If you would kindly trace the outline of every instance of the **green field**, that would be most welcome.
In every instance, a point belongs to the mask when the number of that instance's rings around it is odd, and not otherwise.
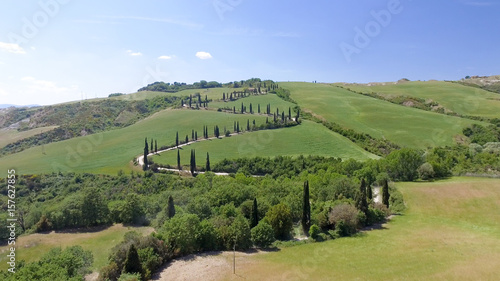
[[[0,129],[0,148],[1,148],[9,144],[25,138],[28,138],[38,134],[52,130],[58,127],[59,126],[49,126],[45,127],[42,127],[20,132],[14,129],[8,129],[6,128]]]
[[[128,127],[45,145],[43,151],[41,146],[31,148],[15,154],[5,156],[0,158],[0,169],[6,170],[14,167],[19,174],[46,173],[62,171],[104,173],[116,174],[120,169],[129,171],[131,160],[143,152],[145,137],[157,139],[159,147],[163,145],[171,145],[175,143],[175,135],[178,130],[181,141],[187,134],[191,140],[191,129],[197,130],[200,139],[202,135],[203,125],[209,125],[209,134],[213,136],[213,126],[218,125],[222,131],[225,126],[232,131],[234,121],[239,121],[241,126],[246,126],[247,119],[255,119],[258,126],[266,121],[264,116],[244,114],[233,114],[204,110],[165,110],[155,114]]]
[[[293,82],[283,82],[281,86],[291,91],[291,96],[304,110],[312,112],[320,117],[356,131],[367,133],[377,138],[385,138],[403,146],[421,148],[451,145],[455,142],[454,137],[461,134],[463,128],[477,122],[468,119],[453,117],[398,105],[366,96],[355,94],[349,91],[330,85]]]
[[[396,96],[406,96],[426,99],[435,101],[446,108],[462,115],[470,115],[491,118],[500,118],[500,95],[477,88],[465,86],[455,83],[436,81],[422,82],[418,81],[416,82],[392,83],[387,83],[383,85],[379,83],[369,86],[362,84],[348,84],[344,86],[355,91],[369,93],[374,92],[385,95]]]
[[[339,239],[322,243],[307,244],[283,249],[278,252],[255,255],[247,258],[237,266],[236,271],[239,276],[247,280],[475,280],[497,280],[500,273],[500,189],[500,179],[454,178],[454,179],[431,183],[397,183],[398,187],[404,195],[408,208],[405,215],[393,218],[383,229],[366,232],[355,237]],[[225,280],[234,280],[229,269]]]
[[[261,113],[265,113],[267,104],[271,104],[271,113],[275,113],[277,107],[280,111],[280,115],[284,109],[286,115],[288,115],[288,109],[291,108],[292,112],[292,117],[295,117],[293,109],[296,105],[290,102],[285,101],[274,94],[269,94],[265,95],[251,96],[239,99],[235,101],[230,101],[224,102],[222,101],[209,103],[209,107],[214,108],[223,108],[227,107],[231,108],[235,107],[236,112],[240,112],[242,102],[249,112],[250,110],[250,104],[252,104],[253,110],[256,114],[258,111],[258,105],[260,104],[261,109]]]
[[[241,88],[209,88],[207,89],[193,89],[185,90],[177,92],[165,92],[143,91],[134,93],[115,97],[111,97],[112,99],[127,100],[141,100],[153,98],[157,96],[188,96],[193,95],[200,92],[203,101],[206,95],[208,99],[216,100],[222,99],[223,93],[231,93],[229,92],[244,90]]]
[[[94,258],[94,262],[92,266],[92,270],[96,271],[107,264],[109,252],[113,247],[122,241],[125,233],[131,231],[136,231],[144,235],[151,233],[154,230],[150,227],[128,227],[118,224],[98,231],[84,232],[67,231],[59,232],[52,232],[48,234],[42,234],[38,233],[19,237],[16,242],[16,261],[24,260],[27,262],[37,261],[52,248],[57,247],[65,248],[70,246],[79,245],[85,250],[90,250]],[[6,254],[8,247],[3,245],[0,249],[0,270],[6,270],[8,267]]]
[[[215,163],[226,158],[230,159],[259,156],[263,157],[280,155],[285,156],[316,155],[331,157],[340,157],[344,159],[352,158],[358,160],[375,159],[377,156],[365,151],[347,139],[327,129],[322,125],[309,121],[305,121],[300,125],[295,127],[244,133],[244,134],[216,140],[201,141],[182,148],[180,153],[182,165],[189,166],[190,156],[190,149],[196,149],[196,161],[198,166],[204,167],[206,160],[206,153],[209,152],[211,163]],[[153,157],[154,162],[164,164],[177,165],[177,150],[172,150]]]

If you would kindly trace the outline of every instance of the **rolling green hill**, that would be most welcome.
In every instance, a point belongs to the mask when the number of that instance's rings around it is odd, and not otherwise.
[[[376,159],[379,157],[365,151],[347,139],[327,129],[322,125],[309,121],[303,121],[302,125],[289,128],[285,128],[244,133],[244,134],[216,140],[202,141],[182,148],[180,153],[182,165],[189,166],[189,157],[191,148],[196,150],[196,161],[198,166],[204,167],[206,160],[206,153],[209,152],[211,163],[215,163],[225,158],[230,159],[259,156],[263,157],[280,155],[284,156],[317,155],[328,157],[339,157],[343,159],[347,159],[352,158],[357,160]],[[153,157],[153,162],[161,164],[168,164],[173,166],[177,166],[177,150],[172,150]]]
[[[355,91],[368,93],[375,92],[383,95],[398,96],[405,96],[421,98],[436,101],[447,109],[462,115],[469,115],[490,118],[500,118],[500,95],[487,91],[478,88],[470,87],[454,83],[439,81],[435,81],[419,82],[389,83],[376,83],[370,86],[366,84],[347,84],[342,85]]]
[[[402,146],[421,148],[451,145],[455,142],[454,137],[461,134],[463,128],[477,122],[467,119],[449,116],[402,106],[351,92],[331,85],[294,82],[286,82],[279,85],[291,91],[291,96],[303,109],[329,121],[335,122],[345,127],[360,132],[367,133],[377,138],[386,138]]]

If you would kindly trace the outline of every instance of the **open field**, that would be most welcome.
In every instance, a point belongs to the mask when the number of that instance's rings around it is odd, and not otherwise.
[[[209,104],[209,107],[214,108],[223,108],[228,107],[232,109],[234,105],[237,113],[241,111],[242,102],[249,112],[250,110],[250,104],[252,104],[253,110],[256,114],[258,111],[258,105],[260,104],[261,109],[261,113],[265,113],[267,104],[271,104],[271,113],[275,113],[277,107],[280,111],[280,115],[284,109],[286,115],[288,115],[288,108],[291,108],[292,112],[292,117],[295,117],[293,109],[295,104],[285,101],[274,94],[269,94],[265,95],[251,96],[239,99],[235,101],[229,101],[225,102],[221,101],[217,102],[213,102]]]
[[[78,232],[69,230],[60,232],[53,232],[42,234],[38,233],[19,237],[16,242],[16,257],[17,261],[24,260],[27,262],[37,261],[52,248],[57,247],[65,248],[70,246],[79,245],[85,250],[89,250],[93,253],[94,261],[92,268],[95,271],[107,264],[107,260],[110,249],[122,241],[125,233],[131,231],[136,231],[144,235],[150,234],[154,229],[150,227],[128,227],[118,224],[102,229],[96,229],[96,231],[86,232]],[[8,266],[6,261],[7,245],[0,247],[0,270],[6,270]]]
[[[390,83],[383,84],[377,83],[370,86],[363,84],[352,84],[342,85],[355,91],[368,93],[375,92],[383,95],[398,96],[406,96],[420,98],[428,100],[433,100],[448,109],[463,115],[470,115],[491,118],[500,118],[500,95],[477,88],[465,86],[455,83],[440,81],[432,81],[424,82],[416,81],[418,82]]]
[[[45,127],[42,127],[20,132],[14,129],[10,129],[6,128],[0,129],[0,148],[1,148],[9,144],[25,138],[31,137],[38,134],[52,130],[58,127],[59,126],[49,126]]]
[[[451,145],[455,142],[454,137],[461,134],[464,127],[478,122],[463,118],[453,117],[398,105],[366,96],[356,94],[330,85],[292,82],[279,83],[283,88],[288,88],[291,92],[291,97],[296,100],[303,109],[314,113],[327,120],[335,122],[343,126],[359,132],[364,132],[378,138],[385,138],[403,146],[421,148]]]
[[[169,109],[157,113],[128,127],[124,128],[49,144],[45,145],[45,154],[42,154],[42,146],[34,147],[21,152],[0,158],[0,168],[4,170],[15,167],[17,173],[23,174],[38,173],[46,173],[62,171],[104,173],[116,174],[120,169],[129,170],[132,159],[142,153],[144,148],[144,137],[153,138],[158,140],[158,146],[175,144],[175,133],[179,130],[179,139],[183,140],[187,134],[191,140],[191,129],[197,130],[199,139],[202,137],[203,125],[209,125],[209,134],[213,136],[213,127],[217,124],[222,132],[224,126],[232,130],[234,121],[239,121],[241,126],[246,126],[247,119],[255,119],[258,126],[266,121],[264,116],[244,114],[233,114],[202,110],[173,110]]]
[[[141,100],[153,98],[157,96],[188,96],[193,95],[200,92],[203,101],[206,95],[210,99],[217,100],[222,99],[223,93],[229,93],[235,91],[244,90],[241,88],[208,88],[206,89],[193,89],[185,90],[177,92],[163,92],[143,91],[121,96],[113,97],[111,99],[132,100]]]
[[[243,134],[215,140],[201,141],[182,148],[180,153],[182,165],[189,166],[190,156],[190,149],[196,149],[196,162],[198,166],[204,167],[206,162],[206,153],[209,152],[210,156],[210,162],[213,164],[225,158],[232,159],[244,157],[252,157],[259,156],[264,157],[281,155],[286,156],[313,155],[317,155],[335,157],[340,157],[346,159],[352,158],[358,160],[375,159],[379,157],[365,151],[349,140],[338,134],[331,131],[319,124],[309,121],[303,121],[301,125],[293,127],[253,132],[248,132]],[[154,162],[164,164],[177,165],[177,150],[172,150],[153,157]]]
[[[217,270],[226,272],[217,276],[221,280],[316,280],[496,280],[500,273],[498,265],[500,261],[500,179],[466,178],[454,178],[449,180],[431,183],[402,183],[396,184],[405,197],[408,207],[405,215],[395,217],[381,229],[362,233],[356,237],[346,238],[320,243],[315,243],[286,248],[278,252],[242,257],[237,260],[236,269],[237,276],[232,274],[231,263],[225,255],[212,257],[218,263],[225,261]],[[169,277],[169,266],[161,273]],[[190,272],[190,266],[183,269]],[[192,271],[192,276],[196,276],[196,272]]]

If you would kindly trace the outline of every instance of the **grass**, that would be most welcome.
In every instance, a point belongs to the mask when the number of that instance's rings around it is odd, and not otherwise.
[[[34,136],[38,134],[52,130],[58,127],[59,126],[48,126],[46,127],[42,127],[20,132],[14,129],[7,129],[9,128],[0,129],[0,148],[1,148],[9,144],[25,138],[28,138]]]
[[[179,139],[183,140],[187,134],[191,140],[191,129],[196,130],[201,139],[203,125],[209,125],[209,134],[213,136],[213,126],[218,125],[222,131],[224,126],[232,130],[234,120],[239,121],[241,126],[246,126],[247,119],[256,120],[257,126],[265,122],[265,116],[222,113],[204,110],[173,110],[169,109],[157,113],[128,127],[109,131],[98,134],[75,138],[45,145],[44,150],[46,154],[42,154],[42,147],[33,147],[19,153],[5,156],[0,158],[0,168],[4,170],[14,168],[18,174],[47,173],[62,171],[115,174],[120,170],[129,170],[132,159],[143,152],[145,137],[152,138],[158,140],[158,146],[175,144],[175,133],[179,131]]]
[[[190,149],[196,149],[196,162],[199,167],[204,167],[206,160],[206,153],[209,152],[211,164],[215,163],[225,158],[232,159],[244,157],[252,157],[259,156],[264,157],[281,155],[285,156],[316,155],[336,157],[340,157],[346,159],[352,158],[358,160],[365,160],[378,158],[377,156],[365,151],[347,139],[327,129],[322,125],[309,121],[304,121],[301,125],[293,127],[253,132],[247,132],[243,134],[226,138],[198,142],[182,148],[180,153],[182,165],[189,166],[190,156]],[[153,157],[154,162],[164,164],[177,165],[177,150],[172,150]]]
[[[94,262],[92,268],[95,271],[106,265],[110,249],[122,241],[125,233],[131,231],[136,231],[144,235],[151,233],[153,229],[149,227],[126,227],[120,224],[117,224],[99,231],[91,232],[73,232],[69,231],[59,232],[53,232],[46,234],[33,234],[19,237],[16,242],[16,261],[24,260],[27,262],[37,261],[52,248],[58,247],[65,248],[70,246],[79,245],[85,250],[90,250],[94,257]],[[2,246],[0,249],[0,270],[6,270],[8,267],[6,260],[8,246]]]
[[[440,81],[432,81],[424,82],[416,81],[418,82],[392,83],[388,83],[384,85],[379,83],[369,86],[362,84],[351,84],[344,86],[356,91],[369,93],[374,92],[385,95],[392,96],[405,96],[421,98],[428,100],[433,100],[448,109],[460,114],[465,115],[479,116],[489,118],[500,118],[500,95],[477,88],[465,86],[459,84]]]
[[[267,103],[271,105],[271,113],[275,113],[277,108],[279,109],[280,113],[284,110],[286,115],[288,115],[288,108],[291,108],[292,112],[292,117],[295,118],[293,107],[294,109],[295,104],[285,101],[274,94],[269,94],[265,95],[251,96],[234,101],[230,101],[224,102],[223,101],[213,102],[209,104],[209,107],[214,108],[223,108],[227,107],[231,108],[235,107],[236,112],[240,112],[242,102],[249,112],[250,110],[250,104],[252,104],[253,110],[256,114],[258,111],[258,105],[260,104],[261,109],[261,113],[266,112]]]
[[[403,146],[419,148],[452,145],[455,137],[461,135],[463,128],[471,124],[480,122],[462,118],[448,116],[440,114],[402,106],[373,98],[357,94],[329,85],[321,84],[284,82],[279,85],[291,90],[291,97],[296,100],[303,109],[310,111],[323,118],[359,132],[367,133],[377,138],[385,138]]]
[[[393,218],[383,229],[370,231],[351,238],[343,238],[331,241],[301,245],[283,249],[278,252],[252,256],[236,267],[236,273],[247,280],[431,280],[496,280],[500,273],[500,194],[500,181],[496,179],[462,178],[454,178],[449,180],[431,183],[398,183],[398,187],[405,196],[408,209],[405,215]],[[228,268],[225,280],[232,280],[231,272]]]

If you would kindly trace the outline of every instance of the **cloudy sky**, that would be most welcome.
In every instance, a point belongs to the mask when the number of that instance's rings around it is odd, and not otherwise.
[[[256,77],[281,81],[355,82],[394,81],[404,77],[411,80],[458,79],[467,75],[499,75],[500,47],[500,2],[492,0],[449,0],[445,1],[377,0],[342,1],[338,0],[287,1],[239,0],[146,0],[142,1],[52,0],[3,0],[0,4],[0,104],[51,104],[65,101],[106,96],[117,92],[130,93],[145,85],[157,81],[190,83],[201,80],[213,80],[225,82]]]

